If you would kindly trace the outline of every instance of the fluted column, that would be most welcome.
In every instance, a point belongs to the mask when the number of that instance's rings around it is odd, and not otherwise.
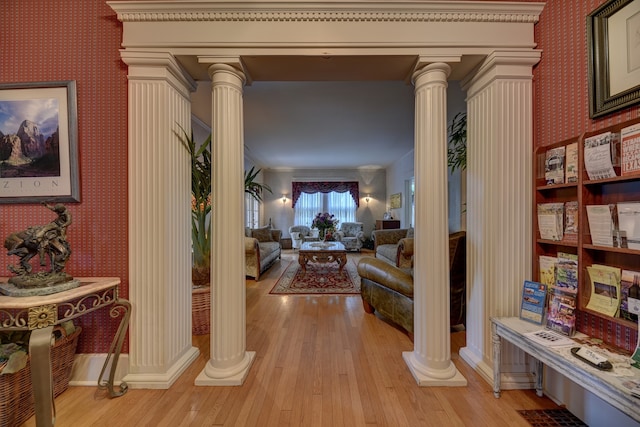
[[[134,52],[122,51],[122,59],[128,66],[128,178],[128,207],[122,206],[129,211],[129,299],[133,307],[129,331],[129,373],[123,378],[131,388],[168,388],[199,354],[199,350],[191,345],[191,261],[189,251],[184,249],[190,247],[190,162],[188,152],[179,142],[174,132],[179,132],[179,127],[189,130],[191,114],[190,91],[195,89],[195,82],[184,73],[173,56],[162,52]]]
[[[415,88],[415,223],[414,310],[414,351],[403,353],[404,359],[419,385],[424,386],[466,386],[466,380],[457,370],[451,359],[450,347],[449,302],[449,272],[447,159],[446,106],[447,78],[451,69],[446,63],[434,63],[416,71],[413,76]]]
[[[195,385],[239,385],[243,383],[255,357],[255,352],[246,352],[246,299],[244,253],[244,160],[243,105],[242,94],[245,76],[236,66],[216,62],[208,68],[212,81],[212,186],[213,198],[212,221],[212,264],[210,353],[211,357],[204,369],[196,379]]]
[[[533,185],[532,158],[533,154],[532,107],[532,67],[539,61],[540,53],[536,51],[521,52],[498,52],[491,54],[477,71],[462,83],[467,93],[468,122],[467,207],[467,324],[466,346],[460,352],[462,358],[472,366],[489,382],[493,382],[493,361],[490,318],[494,316],[518,316],[523,281],[531,278],[532,256],[532,193]],[[502,349],[502,388],[532,388],[534,384],[533,367],[524,353],[505,343]]]

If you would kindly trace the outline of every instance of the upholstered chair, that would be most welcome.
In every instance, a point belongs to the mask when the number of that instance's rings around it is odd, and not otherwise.
[[[293,245],[293,237],[292,233],[298,233],[301,240],[300,245],[305,242],[310,241],[318,241],[318,229],[312,229],[308,226],[302,225],[294,225],[289,228],[289,233],[292,239],[292,246],[295,248]]]
[[[295,251],[295,249],[299,249],[302,244],[303,240],[303,239],[300,232],[290,232],[290,236],[292,241],[292,247]]]
[[[360,251],[365,240],[363,229],[363,223],[359,222],[341,222],[339,231],[336,231],[334,235],[336,240],[342,243],[347,251]]]

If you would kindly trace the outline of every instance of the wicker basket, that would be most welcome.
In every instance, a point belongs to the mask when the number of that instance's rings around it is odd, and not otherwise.
[[[207,286],[199,288],[194,288],[192,292],[192,335],[204,335],[210,333],[210,287]]]
[[[30,360],[26,366],[17,373],[0,375],[0,426],[19,426],[35,414],[35,403],[32,389]],[[72,334],[67,335],[62,327],[57,326],[53,329],[57,339],[51,350],[51,359],[54,396],[58,396],[68,388],[72,368],[79,335],[82,329],[78,326]]]

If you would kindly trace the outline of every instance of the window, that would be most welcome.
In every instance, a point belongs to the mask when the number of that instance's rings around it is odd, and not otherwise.
[[[295,206],[295,215],[294,222],[295,224],[311,226],[313,219],[318,212],[328,212],[334,215],[341,222],[352,222],[356,220],[356,205],[353,198],[349,192],[337,193],[339,192],[322,193],[318,192],[313,194],[302,192]]]
[[[259,228],[260,204],[256,199],[249,194],[245,192],[245,226],[252,228]]]

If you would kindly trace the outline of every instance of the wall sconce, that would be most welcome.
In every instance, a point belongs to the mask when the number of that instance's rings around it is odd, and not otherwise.
[[[282,199],[283,206],[285,203],[286,205],[287,199],[287,198],[285,194],[283,194]]]
[[[365,198],[366,203],[368,204],[370,200],[370,196],[368,193],[367,196]]]

